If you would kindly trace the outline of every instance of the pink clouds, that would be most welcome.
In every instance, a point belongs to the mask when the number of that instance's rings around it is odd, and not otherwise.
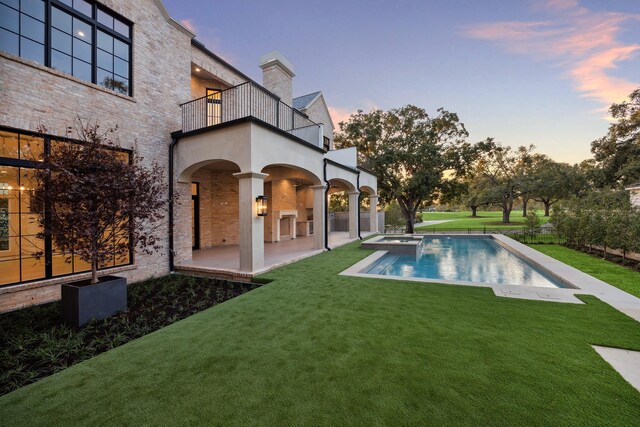
[[[184,19],[180,20],[180,22],[181,26],[182,25],[190,31],[195,34],[196,32],[196,27],[192,20],[190,19]]]
[[[336,130],[339,130],[339,122],[347,122],[350,118],[351,115],[356,113],[356,111],[351,111],[347,109],[332,107],[329,106],[328,109],[330,114]]]
[[[611,12],[595,12],[579,5],[578,0],[545,0],[538,3],[538,8],[549,14],[549,19],[542,21],[520,21],[485,23],[474,25],[465,29],[464,34],[472,38],[496,42],[509,52],[527,55],[537,60],[552,61],[565,70],[564,75],[573,80],[575,88],[584,96],[601,102],[605,110],[611,103],[623,101],[639,83],[612,76],[609,72],[622,62],[640,58],[640,44],[631,44],[620,41],[619,36],[625,25],[638,25],[640,15]]]

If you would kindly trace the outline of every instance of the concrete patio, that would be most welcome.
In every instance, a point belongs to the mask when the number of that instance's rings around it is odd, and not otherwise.
[[[249,278],[256,275],[325,251],[313,249],[314,243],[313,236],[309,236],[272,243],[264,243],[264,268],[252,273],[240,271],[240,252],[239,245],[216,246],[200,250],[193,250],[192,260],[179,263],[175,267],[177,271],[202,273],[227,277],[242,278]],[[356,240],[349,237],[349,232],[330,232],[329,237],[329,247],[333,249]],[[363,238],[376,233],[366,232],[361,233]]]

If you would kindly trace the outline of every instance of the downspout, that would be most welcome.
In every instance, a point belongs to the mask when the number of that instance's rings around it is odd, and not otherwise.
[[[170,272],[175,271],[174,260],[174,191],[173,181],[174,169],[174,149],[180,139],[172,138],[172,141],[169,147],[169,221],[169,264]]]
[[[361,230],[360,205],[361,199],[360,200],[361,195],[360,188],[360,170],[357,170],[357,190],[359,194],[358,195],[357,202],[358,200],[357,207],[357,230],[358,238],[362,241]]]
[[[323,160],[323,179],[326,185],[325,195],[324,202],[325,206],[324,213],[324,233],[325,249],[331,252],[328,242],[328,225],[329,223],[328,218],[328,214],[329,202],[328,204],[329,197],[330,183],[327,179],[327,160],[325,157]]]

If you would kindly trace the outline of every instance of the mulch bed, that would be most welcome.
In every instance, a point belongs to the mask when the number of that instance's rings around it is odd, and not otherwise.
[[[128,291],[128,310],[108,319],[90,322],[81,329],[76,329],[65,324],[61,319],[61,302],[56,302],[0,315],[0,396],[125,343],[150,333],[184,318],[247,292],[260,285],[249,283],[236,283],[223,280],[177,275],[172,275],[129,285]]]

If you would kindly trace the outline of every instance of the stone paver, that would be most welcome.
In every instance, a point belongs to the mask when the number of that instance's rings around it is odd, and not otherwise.
[[[594,345],[592,346],[599,355],[608,363],[629,383],[640,392],[640,352]]]

